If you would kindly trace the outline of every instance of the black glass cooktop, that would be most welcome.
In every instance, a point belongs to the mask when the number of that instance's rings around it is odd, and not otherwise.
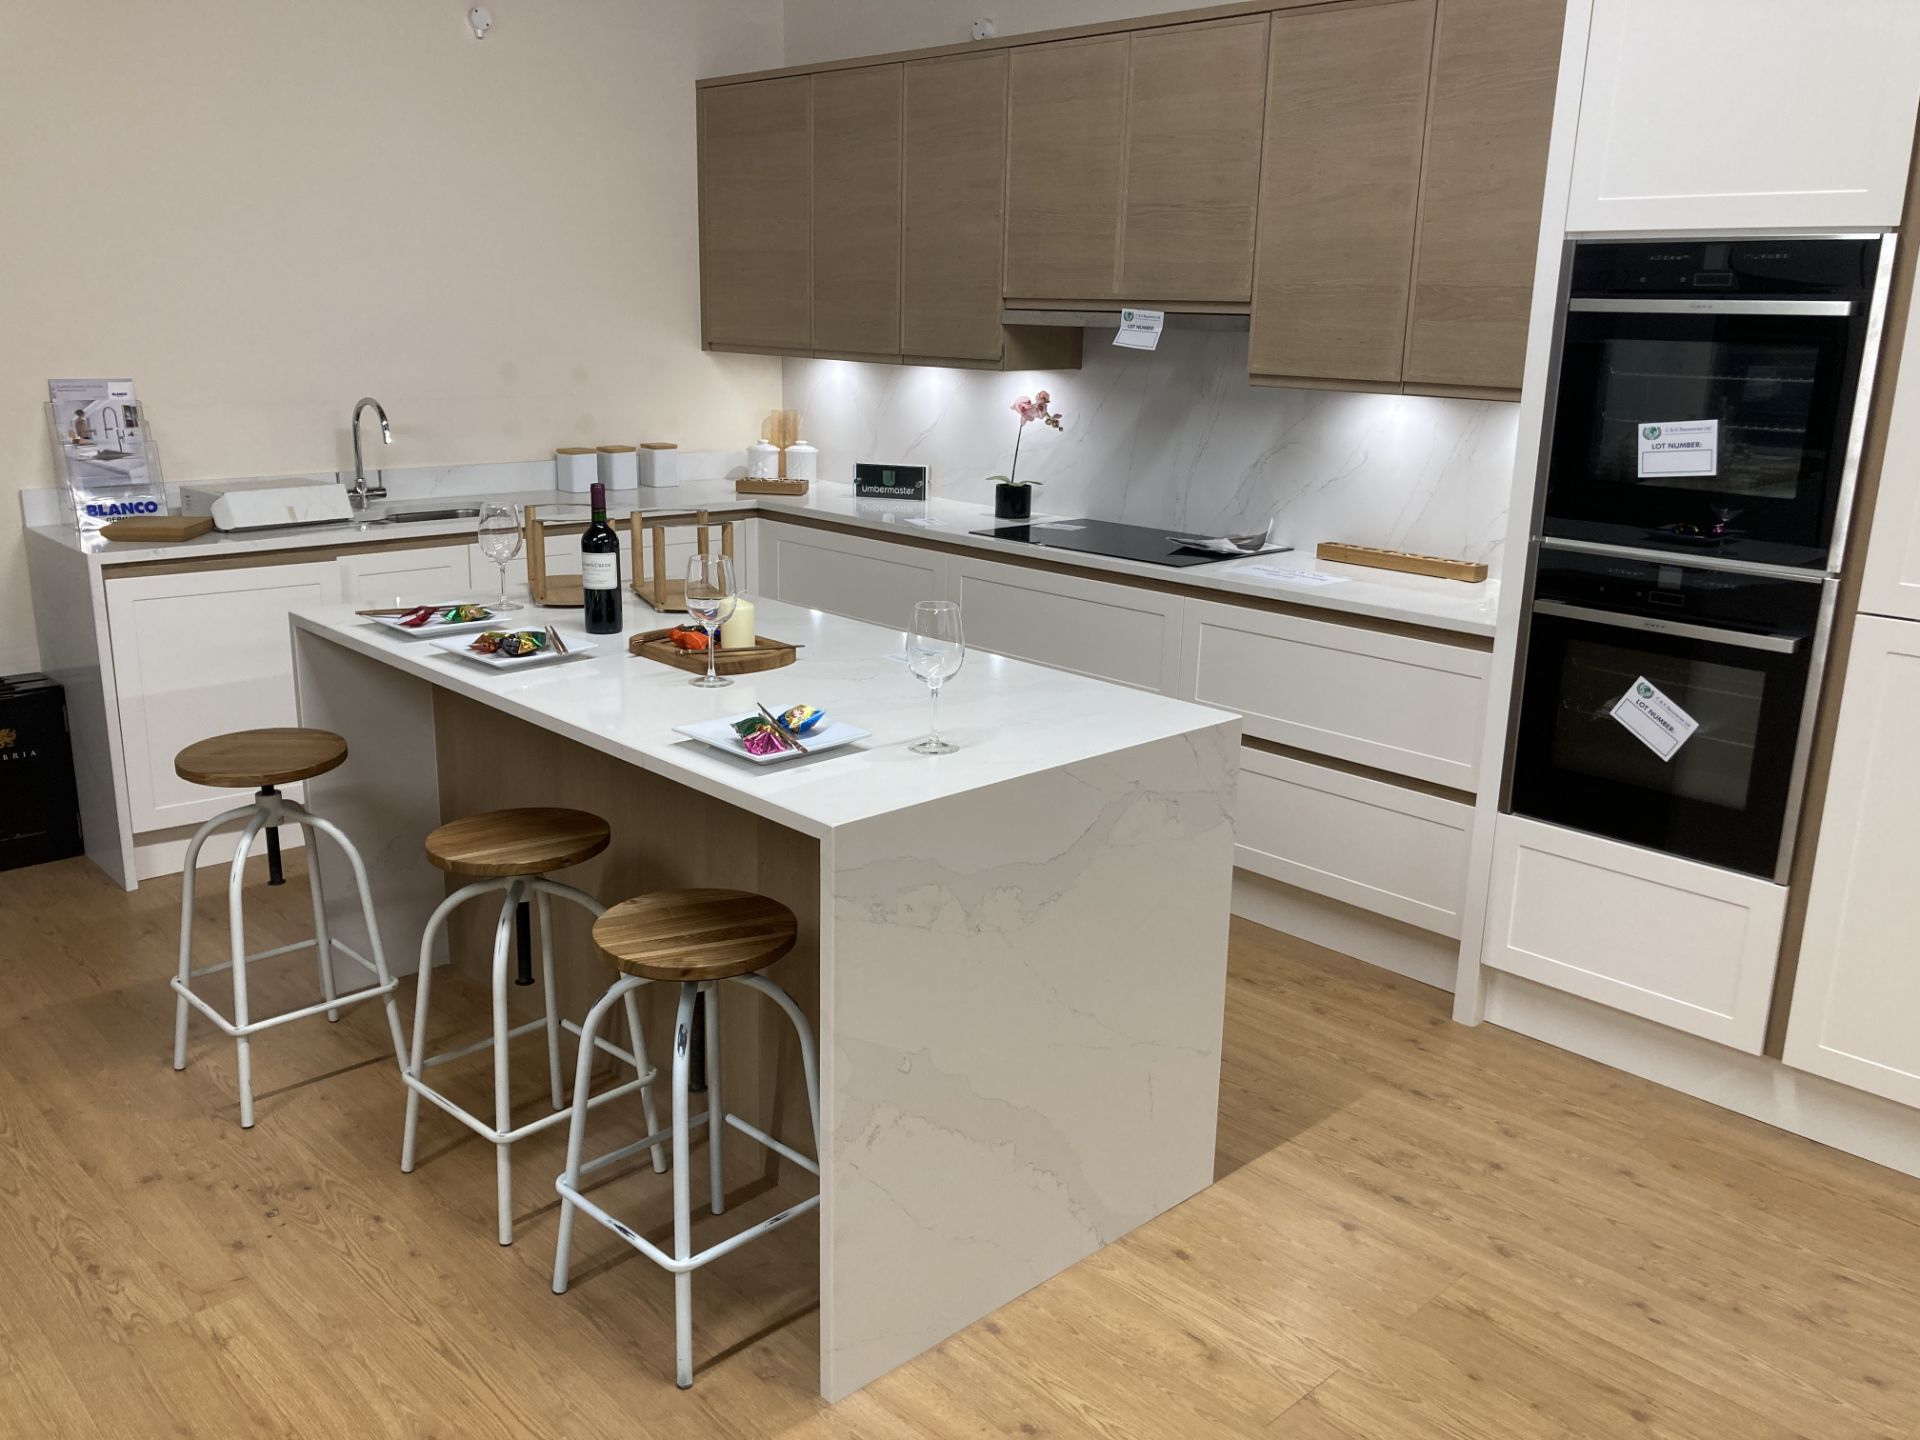
[[[1053,520],[981,530],[972,533],[1001,540],[1174,567],[1187,567],[1214,563],[1234,557],[1183,550],[1170,538],[1170,528],[1142,526],[1084,518]]]

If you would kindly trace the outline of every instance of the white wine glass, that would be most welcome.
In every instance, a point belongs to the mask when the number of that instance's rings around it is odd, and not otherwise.
[[[959,603],[950,601],[923,601],[915,604],[907,644],[907,657],[910,670],[929,687],[933,704],[933,717],[930,735],[909,747],[915,753],[929,755],[951,754],[960,747],[940,737],[939,728],[939,698],[943,684],[959,672],[965,660],[965,647]]]
[[[483,554],[499,568],[499,598],[491,607],[497,613],[509,613],[520,609],[521,605],[506,598],[506,576],[508,564],[522,551],[523,533],[520,519],[515,507],[509,504],[487,504],[482,507],[478,522],[478,544]]]
[[[714,688],[731,685],[733,680],[716,674],[716,654],[719,628],[732,615],[738,600],[732,559],[724,555],[711,556],[696,554],[689,558],[685,590],[685,602],[688,613],[706,634],[708,666],[706,675],[689,682],[697,687]]]

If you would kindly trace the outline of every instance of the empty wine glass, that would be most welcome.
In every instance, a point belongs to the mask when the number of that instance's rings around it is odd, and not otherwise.
[[[914,753],[936,755],[954,753],[959,747],[941,737],[938,728],[938,704],[942,685],[961,670],[966,656],[959,603],[950,601],[923,601],[915,604],[906,652],[910,670],[928,686],[933,700],[933,718],[930,735],[909,747]]]
[[[506,574],[508,565],[521,551],[523,542],[522,527],[515,507],[509,504],[487,504],[482,507],[478,522],[478,544],[483,554],[499,568],[499,598],[491,608],[497,613],[513,612],[521,608],[517,602],[510,602],[506,597]]]
[[[696,554],[689,558],[685,591],[686,609],[707,635],[708,674],[690,681],[693,685],[704,688],[715,688],[733,684],[732,680],[716,674],[716,655],[719,628],[732,614],[738,602],[732,560],[724,555],[711,556]]]

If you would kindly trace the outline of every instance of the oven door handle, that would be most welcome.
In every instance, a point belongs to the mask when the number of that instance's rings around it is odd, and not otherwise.
[[[1595,609],[1548,599],[1536,599],[1532,607],[1534,613],[1614,627],[1667,635],[1742,648],[1791,655],[1799,649],[1799,637],[1757,634],[1683,622]]]
[[[1569,299],[1568,308],[1571,312],[1610,313],[1847,317],[1853,313],[1853,302],[1845,300],[1739,299],[1687,298],[1594,298]]]

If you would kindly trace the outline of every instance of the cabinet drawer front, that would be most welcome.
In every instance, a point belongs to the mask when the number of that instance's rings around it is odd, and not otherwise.
[[[190,784],[174,775],[173,760],[180,748],[213,734],[250,728],[297,725],[287,614],[295,608],[338,601],[341,577],[335,561],[110,580],[105,587],[126,760],[130,825],[134,832],[199,823],[246,797]]]
[[[1246,718],[1246,734],[1465,791],[1476,790],[1490,656],[1486,651],[1350,626],[1193,600],[1187,605],[1184,697],[1238,711]]]
[[[1863,615],[1854,633],[1812,880],[1784,1053],[1786,1063],[1905,1104],[1920,1106],[1920,963],[1916,963],[1914,937],[1920,930],[1920,889],[1912,881],[1913,858],[1920,843],[1920,769],[1912,761],[1916,714],[1920,714],[1920,624]]]
[[[1473,810],[1467,804],[1243,746],[1239,775],[1236,864],[1255,873],[1450,937],[1458,938]]]
[[[764,540],[763,587],[775,599],[904,631],[911,622],[913,606],[919,601],[944,597],[942,558],[932,553],[853,537],[775,525],[768,527]]]
[[[1769,882],[1510,815],[1500,815],[1497,820],[1484,963],[1601,1004],[1756,1054],[1762,1047],[1784,918],[1786,890]]]
[[[450,545],[403,551],[374,552],[341,557],[342,598],[357,605],[370,607],[412,602],[430,602],[465,598],[474,587],[472,560],[478,553],[477,546]],[[491,562],[485,562],[488,579],[496,574]]]
[[[1177,687],[1180,597],[1013,566],[963,559],[956,562],[956,584],[969,646],[1163,694]]]

